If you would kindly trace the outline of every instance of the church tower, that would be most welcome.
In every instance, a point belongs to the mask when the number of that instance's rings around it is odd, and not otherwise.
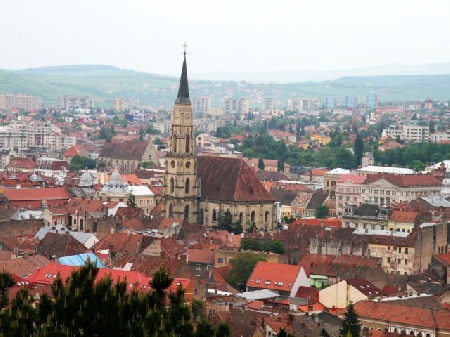
[[[179,89],[172,116],[170,140],[169,150],[166,156],[164,183],[164,190],[163,205],[166,218],[182,218],[187,219],[189,223],[197,223],[198,194],[197,173],[197,158],[195,150],[195,143],[192,111],[191,102],[189,98],[189,91],[187,75],[186,52],[186,45],[185,43],[184,59]]]

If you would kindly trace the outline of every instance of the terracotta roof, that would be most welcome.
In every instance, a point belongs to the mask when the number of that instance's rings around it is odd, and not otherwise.
[[[62,257],[60,256],[75,255],[80,254],[86,252],[86,247],[77,240],[71,235],[65,234],[60,234],[48,232],[42,240],[40,245],[38,248],[38,252],[43,255],[52,257],[53,256]]]
[[[155,256],[151,256],[140,254],[122,253],[118,252],[113,258],[113,267],[124,268],[128,264],[129,268],[133,271],[137,271],[149,277],[153,277],[154,273],[159,270],[160,266],[164,265],[167,271],[172,275],[176,275],[176,273],[181,267],[185,263],[181,260],[170,259],[166,257]],[[106,260],[103,262],[108,263]],[[108,259],[109,257],[104,258]]]
[[[138,178],[136,174],[123,174],[121,175],[122,181],[128,182],[127,183],[130,185],[134,185],[139,186],[143,185],[141,180]]]
[[[33,273],[38,269],[51,263],[48,259],[40,255],[34,256],[28,256],[19,258],[11,259],[4,261],[0,261],[0,269],[8,272],[14,274],[24,277]]]
[[[215,258],[214,251],[209,250],[197,249],[188,249],[187,253],[188,255],[188,262],[191,263],[198,263],[209,264],[213,265],[215,260]]]
[[[11,201],[41,201],[45,199],[48,200],[66,200],[70,199],[70,195],[66,189],[62,187],[56,188],[45,188],[23,189],[4,189],[4,195]]]
[[[338,255],[335,260],[333,264],[340,265],[355,266],[362,267],[375,268],[380,265],[381,261],[381,258],[373,257],[367,257],[352,255]]]
[[[442,254],[437,254],[433,256],[439,260],[437,261],[440,261],[444,267],[446,267],[450,265],[450,250],[449,252]]]
[[[100,151],[99,157],[111,158],[115,159],[136,160],[141,161],[143,157],[145,151],[150,144],[150,141],[125,141],[120,143],[105,143],[104,147]]]
[[[333,255],[309,254],[305,254],[301,259],[298,264],[299,265],[304,266],[305,270],[307,270],[309,274],[325,275],[330,276],[334,276],[334,273],[332,269],[332,263],[337,257]]]
[[[361,184],[365,181],[366,177],[366,175],[352,174],[343,174],[338,178],[337,183],[343,183],[350,182],[354,184]]]
[[[418,212],[394,211],[396,210],[394,210],[390,216],[389,219],[391,221],[407,222],[411,222],[413,223],[415,221],[419,214]]]
[[[261,181],[272,181],[287,180],[291,180],[287,175],[281,172],[275,171],[258,170],[256,173],[257,178]]]
[[[272,263],[260,261],[255,265],[252,273],[247,282],[247,287],[286,291],[290,291],[302,268],[302,266],[277,263]]]
[[[149,278],[139,272],[133,271],[127,271],[112,269],[100,268],[96,278],[96,283],[105,277],[110,277],[114,282],[126,280],[128,285],[127,289],[145,289],[150,290],[149,282]],[[76,267],[56,264],[50,264],[38,270],[27,278],[28,282],[40,284],[52,284],[59,273],[64,283],[71,274],[74,271],[80,268]]]
[[[441,310],[442,311],[437,311],[423,308],[411,307],[391,304],[384,302],[375,303],[370,301],[360,301],[353,305],[360,319],[370,319],[384,321],[389,321],[391,325],[396,324],[400,324],[404,326],[414,326],[427,328],[433,331],[437,328],[441,330],[450,329],[450,312]]]
[[[443,184],[441,181],[432,175],[428,174],[410,174],[406,175],[386,174],[374,174],[368,176],[364,183],[365,184],[370,184],[381,179],[384,179],[396,186],[403,187],[411,187],[415,186],[420,187],[439,187]]]
[[[331,171],[329,169],[313,168],[311,171],[312,176],[324,176],[327,172]]]
[[[201,199],[244,202],[271,202],[275,201],[274,199],[257,178],[254,172],[246,163],[243,159],[236,158],[205,156],[200,156],[198,159],[198,176],[201,187]]]
[[[12,159],[11,159],[8,165],[7,166],[8,168],[12,168],[13,167],[19,169],[28,169],[26,170],[32,169],[35,167],[35,163],[33,160],[26,158],[17,157]]]
[[[132,254],[138,254],[150,244],[154,239],[148,236],[133,234],[130,235],[125,233],[117,233],[115,234],[110,234],[105,237],[98,242],[94,247],[95,251],[108,249],[113,252],[128,252]]]
[[[73,157],[79,154],[79,153],[75,146],[71,146],[63,155],[63,157]]]
[[[300,286],[295,296],[295,297],[308,299],[308,301],[310,304],[319,302],[319,290],[315,287],[308,287]]]

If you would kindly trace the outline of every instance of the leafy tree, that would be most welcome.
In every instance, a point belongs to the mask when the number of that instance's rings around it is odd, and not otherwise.
[[[356,164],[357,166],[361,166],[363,154],[364,154],[364,143],[362,138],[360,134],[358,134],[354,143],[354,153],[356,157]]]
[[[218,229],[225,230],[226,230],[234,234],[241,234],[243,230],[242,224],[239,221],[233,222],[231,212],[227,209],[228,210],[224,213],[220,213],[218,217],[218,221],[217,225]]]
[[[135,197],[133,193],[130,193],[128,197],[128,201],[127,203],[129,207],[136,208],[137,206],[135,199]]]
[[[72,158],[72,159],[69,165],[69,170],[73,170],[75,171],[85,169],[85,168],[90,169],[95,169],[96,165],[96,161],[93,159],[77,155]]]
[[[325,205],[320,205],[316,207],[315,212],[315,217],[318,219],[323,219],[329,216],[329,207]]]
[[[284,172],[284,162],[280,160],[277,163],[277,171],[280,172]]]
[[[267,260],[252,253],[242,253],[233,258],[231,269],[227,280],[229,284],[236,288],[245,285],[252,272],[254,267],[258,261],[265,261]]]
[[[10,274],[4,271],[0,273],[0,309],[3,307],[9,303],[7,293],[9,288],[14,285],[14,281]]]
[[[141,162],[140,166],[145,169],[148,168],[150,168],[154,166],[154,163],[153,162],[145,161],[143,162]]]
[[[258,169],[263,170],[265,169],[265,166],[264,161],[262,157],[259,157],[258,162]]]
[[[159,138],[157,136],[153,142],[154,145],[163,145],[163,141]]]
[[[231,329],[229,324],[221,322],[218,326],[217,329],[216,337],[227,337],[231,336]]]
[[[350,302],[347,307],[347,310],[345,314],[344,313],[344,318],[342,323],[342,327],[340,331],[340,335],[343,336],[348,336],[350,333],[350,336],[355,337],[360,337],[360,329],[359,319],[352,302]]]
[[[196,300],[194,298],[192,305],[192,311],[194,320],[197,320],[197,318],[202,316],[203,314],[204,306],[202,301]]]

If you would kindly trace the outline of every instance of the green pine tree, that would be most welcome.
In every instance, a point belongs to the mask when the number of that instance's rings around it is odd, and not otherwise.
[[[350,302],[347,307],[347,310],[345,314],[344,313],[344,318],[342,323],[342,327],[340,331],[340,335],[343,336],[360,337],[360,330],[361,330],[358,316],[355,310],[352,302]]]

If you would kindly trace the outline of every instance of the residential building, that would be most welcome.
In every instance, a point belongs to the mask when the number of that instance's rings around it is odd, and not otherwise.
[[[236,113],[237,114],[248,114],[249,110],[249,103],[247,99],[245,98],[233,99],[235,98],[227,98],[224,100],[225,106],[224,110],[226,114]]]
[[[274,99],[272,98],[265,98],[263,99],[263,103],[262,110],[265,111],[270,111],[274,110]]]
[[[403,125],[402,128],[402,132],[401,139],[407,142],[412,143],[428,142],[429,140],[429,127],[427,126],[413,125]]]
[[[325,108],[329,109],[333,109],[337,107],[338,103],[337,102],[337,98],[336,98],[333,96],[329,96],[326,98],[325,107]]]
[[[362,190],[362,185],[366,178],[366,175],[362,174],[343,174],[339,176],[336,182],[335,194],[336,198],[336,212],[338,216],[344,214],[345,207],[349,204],[358,207],[362,202],[361,192]]]
[[[372,93],[367,94],[367,108],[371,109],[375,109],[378,107],[379,97],[377,94],[372,92]]]
[[[293,298],[301,286],[306,287],[310,287],[310,280],[303,266],[259,261],[255,266],[246,284],[247,291],[266,289],[279,292],[280,296],[286,298],[290,296]]]
[[[356,107],[358,103],[358,99],[357,96],[353,95],[349,95],[345,97],[345,104],[346,108],[351,109],[357,108]]]
[[[297,112],[320,109],[322,106],[322,104],[319,98],[292,98],[288,100],[288,110],[291,111]]]
[[[40,97],[21,94],[0,94],[0,111],[9,112],[13,110],[19,110],[34,111],[39,109],[42,105],[42,101]]]
[[[335,284],[329,286],[319,291],[319,300],[326,308],[346,308],[350,302],[354,304],[358,302],[374,298],[381,295],[381,290],[367,280],[359,278],[343,280]]]
[[[411,174],[407,175],[385,174],[371,174],[373,175],[368,175],[362,185],[361,195],[362,201],[375,203],[381,205],[389,205],[392,203],[397,203],[413,201],[420,196],[438,196],[442,187],[442,182],[431,174]]]
[[[202,97],[193,98],[192,101],[192,109],[193,113],[200,115],[206,116],[209,112],[211,108],[211,96],[200,96]]]
[[[85,108],[87,109],[94,108],[94,101],[91,97],[87,96],[67,95],[61,95],[63,96],[59,96],[59,108],[62,109],[68,109]]]

